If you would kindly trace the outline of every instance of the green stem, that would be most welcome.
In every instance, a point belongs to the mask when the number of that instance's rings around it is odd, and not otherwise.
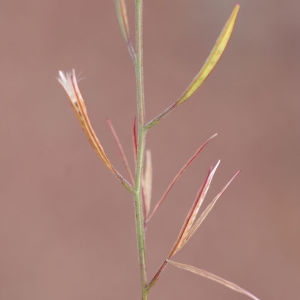
[[[170,105],[159,114],[146,124],[145,123],[145,128],[149,129],[155,125],[166,115],[173,109],[178,105],[178,101],[176,101]]]
[[[143,18],[143,0],[136,0],[136,56],[136,60],[135,69],[136,73],[137,95],[138,120],[138,124],[141,130],[144,126],[144,114],[145,116],[144,109],[145,111],[144,104],[144,90],[143,67],[143,35],[142,37],[143,30],[143,26],[142,22]]]
[[[148,296],[144,296],[145,289],[147,284],[146,264],[145,257],[145,243],[144,220],[143,210],[142,193],[142,182],[143,166],[145,143],[145,136],[146,132],[142,127],[139,132],[139,140],[137,157],[136,174],[135,197],[135,208],[136,226],[137,242],[138,248],[140,269],[141,281],[141,286],[143,294],[142,300],[146,300]]]
[[[135,208],[136,228],[137,242],[139,258],[142,295],[142,300],[148,300],[147,278],[146,270],[145,247],[144,217],[143,213],[142,190],[142,182],[144,158],[145,148],[146,130],[144,127],[144,117],[145,113],[144,102],[144,91],[143,68],[143,51],[142,36],[143,4],[143,0],[136,0],[135,4],[136,6],[136,53],[135,70],[136,78],[137,100],[137,114],[138,143],[136,167],[135,194]]]

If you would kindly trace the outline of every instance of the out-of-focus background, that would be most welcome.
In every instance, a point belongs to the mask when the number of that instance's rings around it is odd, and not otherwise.
[[[56,78],[58,70],[69,70],[74,67],[81,78],[80,84],[95,130],[114,164],[123,172],[117,150],[106,123],[106,118],[111,118],[132,165],[132,125],[135,114],[135,82],[133,68],[117,24],[113,1],[12,0],[1,1],[0,18],[0,95],[1,107],[0,130],[1,141],[0,160],[0,300],[140,299],[138,266],[136,252],[133,205],[131,197],[100,162],[88,143]],[[233,36],[222,60],[201,89],[192,98],[162,121],[148,136],[148,148],[152,150],[154,173],[153,202],[157,201],[171,179],[186,160],[205,139],[216,132],[220,135],[208,146],[170,194],[168,199],[149,225],[147,232],[147,253],[149,278],[155,272],[172,245],[188,210],[210,166],[221,158],[221,164],[207,201],[218,192],[235,171],[241,169],[242,173],[230,187],[209,217],[188,245],[175,257],[178,261],[204,268],[239,284],[263,299],[281,300],[298,298],[300,279],[300,243],[299,239],[300,217],[299,181],[300,159],[300,104],[299,100],[300,52],[300,4],[296,1],[240,1],[241,9]],[[200,68],[235,4],[232,0],[170,1],[145,1],[144,37],[146,106],[148,120],[177,98]],[[245,299],[245,297],[207,280],[169,266],[151,293],[150,299]],[[130,24],[133,32],[133,1],[128,1]]]

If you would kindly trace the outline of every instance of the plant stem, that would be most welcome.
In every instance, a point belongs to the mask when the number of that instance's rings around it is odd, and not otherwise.
[[[138,119],[138,124],[141,130],[144,126],[144,117],[145,113],[144,100],[144,90],[143,67],[143,35],[142,37],[143,31],[143,0],[136,0],[136,56],[136,61],[135,68],[136,74],[137,96]]]
[[[140,269],[141,281],[141,285],[143,293],[142,299],[145,300],[147,299],[147,295],[144,296],[145,286],[146,288],[147,282],[146,266],[145,257],[145,241],[144,222],[142,196],[142,186],[143,164],[145,144],[145,136],[146,132],[142,127],[139,131],[139,140],[137,157],[136,174],[135,197],[135,210],[136,226],[137,242],[138,248]]]
[[[137,115],[138,143],[136,167],[135,190],[135,208],[136,228],[137,242],[139,258],[141,280],[142,296],[142,300],[147,300],[148,298],[147,280],[145,254],[145,244],[144,221],[142,197],[142,182],[144,158],[145,148],[146,130],[144,127],[144,116],[145,112],[144,103],[144,91],[143,68],[143,50],[142,37],[143,5],[143,0],[136,0],[135,4],[136,8],[136,53],[135,70],[136,78],[137,100]]]

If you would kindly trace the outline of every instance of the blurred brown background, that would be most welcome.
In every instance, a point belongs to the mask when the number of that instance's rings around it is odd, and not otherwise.
[[[0,300],[140,299],[132,199],[97,158],[82,132],[65,95],[55,78],[59,69],[68,70],[74,67],[82,79],[80,83],[95,129],[115,165],[121,167],[119,156],[105,121],[108,116],[113,122],[132,163],[131,127],[135,113],[135,84],[133,68],[117,25],[113,1],[1,0],[0,18],[1,54],[0,83],[1,114],[0,125],[1,145],[0,166]],[[208,200],[212,198],[237,169],[243,172],[225,194],[202,227],[183,251],[176,256],[177,260],[207,269],[239,284],[266,300],[297,299],[299,294],[300,244],[299,240],[300,212],[299,186],[300,154],[300,106],[299,102],[300,4],[296,1],[240,1],[241,9],[231,42],[217,68],[196,95],[152,130],[148,137],[148,147],[152,150],[154,169],[153,202],[157,201],[172,177],[185,161],[206,138],[216,132],[220,135],[211,143],[178,184],[149,226],[147,233],[149,276],[153,274],[170,248],[209,166],[222,159]],[[177,98],[203,63],[235,3],[230,0],[153,1],[145,1],[145,86],[148,120]],[[150,299],[247,299],[212,282],[169,266],[151,293]],[[132,30],[133,26],[133,1],[128,1]]]

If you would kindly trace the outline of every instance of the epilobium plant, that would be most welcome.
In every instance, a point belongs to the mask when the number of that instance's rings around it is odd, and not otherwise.
[[[164,110],[150,121],[145,121],[144,83],[143,76],[143,41],[142,34],[143,12],[143,0],[135,0],[135,7],[136,11],[135,18],[135,46],[133,43],[130,33],[125,0],[115,0],[116,11],[122,34],[126,43],[135,68],[137,103],[137,116],[133,126],[133,131],[135,170],[131,171],[121,144],[111,122],[108,123],[119,150],[123,162],[128,174],[126,178],[116,170],[108,157],[91,124],[85,103],[78,86],[75,70],[66,73],[59,71],[59,82],[65,90],[77,117],[90,143],[100,158],[111,172],[132,195],[134,199],[137,244],[140,269],[141,293],[142,300],[147,300],[151,289],[156,283],[165,267],[170,264],[217,282],[235,291],[257,300],[255,296],[237,285],[209,272],[189,265],[177,262],[173,260],[174,255],[184,247],[203,222],[218,200],[239,172],[236,172],[223,188],[200,213],[204,201],[220,162],[219,160],[209,171],[182,226],[181,230],[168,255],[164,258],[156,273],[148,280],[145,256],[145,229],[158,209],[164,201],[172,188],[193,161],[216,134],[208,138],[195,152],[179,171],[169,185],[160,199],[151,211],[152,169],[151,152],[146,150],[146,136],[149,130],[158,124],[161,119],[192,96],[203,83],[216,65],[224,51],[231,36],[239,9],[239,5],[235,6],[212,50],[203,66],[180,97]]]

